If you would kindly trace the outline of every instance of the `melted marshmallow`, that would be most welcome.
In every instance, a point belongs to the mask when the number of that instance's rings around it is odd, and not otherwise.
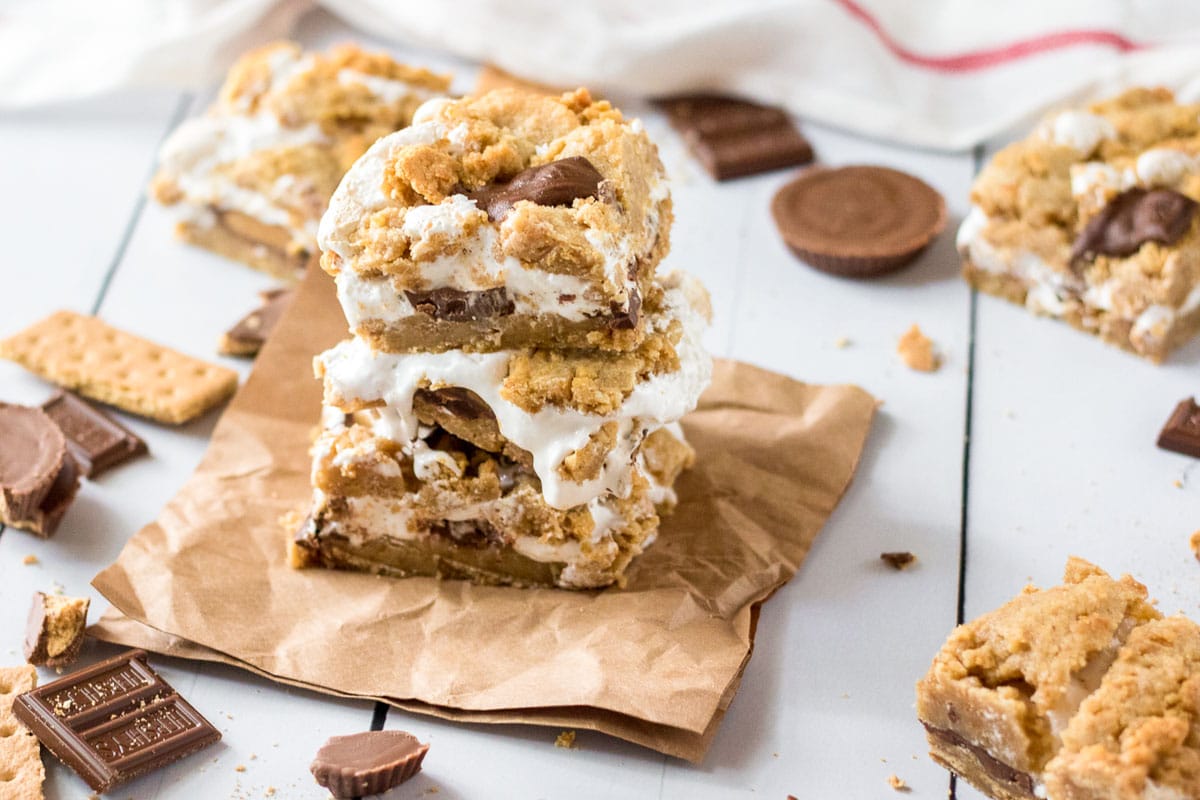
[[[459,352],[397,354],[372,352],[368,344],[357,338],[345,341],[318,357],[333,395],[368,402],[383,401],[374,424],[376,434],[405,444],[419,438],[419,425],[413,410],[413,395],[422,385],[445,385],[469,388],[493,410],[503,437],[531,453],[547,504],[565,510],[607,494],[628,495],[636,450],[644,436],[656,428],[676,421],[693,408],[711,376],[712,361],[699,342],[707,322],[686,300],[686,286],[665,291],[667,312],[650,324],[665,325],[672,318],[681,320],[683,331],[677,350],[681,368],[639,382],[617,410],[607,415],[589,414],[573,409],[548,406],[532,414],[503,398],[499,392],[508,370],[509,354]],[[617,442],[596,478],[580,483],[560,478],[557,467],[570,454],[586,445],[591,436],[610,420],[618,424]]]

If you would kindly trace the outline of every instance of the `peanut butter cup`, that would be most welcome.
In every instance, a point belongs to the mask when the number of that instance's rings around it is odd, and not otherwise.
[[[44,536],[53,534],[79,487],[79,469],[68,451],[66,439],[58,426],[42,409],[0,403],[0,522]]]
[[[418,772],[429,746],[421,743],[412,735],[402,731],[369,731],[346,736],[332,736],[319,750],[310,768],[318,784],[326,788],[336,798],[349,798],[382,793],[409,779]]]
[[[790,249],[813,268],[846,277],[869,277],[896,270],[913,261],[944,228],[946,221],[945,201],[936,190],[913,176],[881,166],[852,166],[839,168],[811,168],[781,188],[772,199],[772,214],[782,237]]]

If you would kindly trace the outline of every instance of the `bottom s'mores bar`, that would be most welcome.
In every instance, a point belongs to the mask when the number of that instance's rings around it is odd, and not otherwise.
[[[954,630],[917,688],[918,715],[927,732],[933,759],[996,800],[1181,800],[1200,796],[1200,627],[1183,617],[1163,618],[1146,600],[1146,588],[1126,575],[1117,581],[1082,559],[1069,560],[1063,585],[1042,591],[1031,587],[1002,607]]]
[[[479,583],[572,588],[601,587],[618,581],[631,560],[655,539],[660,514],[675,506],[674,480],[694,459],[677,426],[662,427],[646,438],[638,454],[627,495],[607,494],[569,509],[556,509],[544,500],[541,483],[531,466],[499,453],[485,451],[435,425],[426,427],[424,436],[408,447],[374,434],[370,425],[350,419],[348,423],[327,428],[314,445],[314,504],[292,547],[292,565],[348,568],[397,576],[426,575],[471,579]]]

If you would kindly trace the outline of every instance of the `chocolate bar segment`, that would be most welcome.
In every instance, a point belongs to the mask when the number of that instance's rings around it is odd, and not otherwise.
[[[699,95],[671,98],[660,102],[674,128],[680,132],[692,153],[714,178],[721,181],[809,163],[813,160],[813,150],[810,144],[798,131],[782,109],[761,105],[736,98],[710,95]]]
[[[245,316],[223,335],[219,347],[219,353],[226,355],[252,357],[257,354],[290,304],[293,294],[291,289],[279,288],[260,292],[261,306]]]
[[[148,451],[145,441],[103,412],[70,392],[58,391],[40,407],[57,424],[65,436],[68,449],[84,476],[94,478],[111,468]]]
[[[1157,443],[1158,447],[1200,459],[1200,408],[1193,397],[1183,400],[1178,404],[1160,433]]]
[[[144,773],[166,766],[219,740],[222,735],[147,664],[145,651],[135,649],[19,696],[14,705],[14,713],[56,757],[82,777],[91,789],[101,793]]]

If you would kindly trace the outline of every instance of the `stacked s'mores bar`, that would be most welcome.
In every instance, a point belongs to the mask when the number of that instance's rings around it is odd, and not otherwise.
[[[385,54],[366,52],[353,45],[338,46],[327,53],[304,53],[298,45],[284,42],[265,46],[243,56],[232,68],[216,100],[206,115],[185,121],[161,147],[159,169],[150,186],[154,199],[180,212],[175,231],[180,238],[284,279],[296,279],[317,256],[316,227],[338,182],[347,169],[376,139],[407,125],[417,107],[427,99],[445,94],[450,84],[447,77],[397,63]]]
[[[557,98],[501,89],[475,98],[430,101],[417,110],[410,127],[380,139],[346,174],[320,224],[321,265],[332,275],[353,336],[316,358],[314,368],[326,387],[323,426],[313,448],[313,507],[292,544],[293,565],[361,569],[384,574],[465,577],[482,583],[586,588],[610,585],[656,536],[660,515],[675,505],[674,481],[695,458],[677,423],[695,404],[710,378],[711,362],[700,341],[710,313],[707,292],[683,273],[660,274],[656,268],[668,249],[671,203],[661,162],[641,124],[581,90]]]

